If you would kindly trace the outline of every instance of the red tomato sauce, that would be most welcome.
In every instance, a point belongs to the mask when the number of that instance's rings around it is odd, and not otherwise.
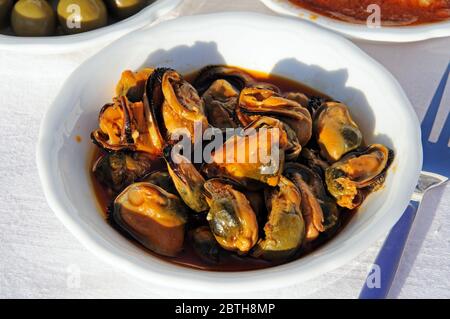
[[[380,8],[381,18],[381,24],[387,26],[401,26],[422,24],[442,21],[450,19],[450,0],[289,0],[290,2],[309,10],[325,16],[347,22],[360,24],[365,23],[374,11],[368,10],[369,5],[377,4]]]

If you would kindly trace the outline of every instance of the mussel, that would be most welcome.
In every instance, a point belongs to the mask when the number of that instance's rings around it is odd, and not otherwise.
[[[260,230],[263,229],[265,223],[268,215],[267,210],[265,203],[264,192],[260,190],[256,191],[246,190],[247,191],[243,191],[243,193],[248,200],[257,218],[258,224]]]
[[[147,248],[159,254],[167,256],[175,256],[183,249],[183,245],[185,234],[185,226],[187,219],[187,209],[179,197],[166,191],[159,187],[150,183],[141,182],[130,185],[121,193],[117,197],[114,201],[112,209],[109,217],[111,222],[140,243]]]
[[[258,226],[256,216],[248,200],[242,192],[238,191],[233,183],[220,179],[209,179],[204,185],[207,202],[210,208],[207,217],[212,232],[220,246],[227,250],[235,251],[241,254],[248,253],[258,240]]]
[[[317,111],[323,103],[324,103],[330,100],[328,97],[322,96],[309,96],[303,93],[299,92],[289,92],[284,94],[284,96],[288,99],[294,100],[295,101],[305,108],[310,112],[312,118],[314,118]]]
[[[301,151],[299,160],[322,177],[323,179],[325,171],[330,165],[328,162],[320,157],[320,151],[316,149],[305,147]]]
[[[135,151],[142,151],[154,156],[160,155],[163,147],[163,142],[156,123],[151,113],[142,102],[131,103],[124,95],[114,100],[114,103],[105,105],[100,112],[99,117],[99,129],[92,132],[91,137],[94,143],[106,151],[118,151],[122,150]]]
[[[212,84],[205,92],[202,96],[205,103],[205,108],[209,124],[213,126],[222,129],[239,127],[235,118],[235,111],[239,96],[239,91],[227,81],[222,79],[219,79],[212,83]]]
[[[193,84],[201,96],[216,80],[225,80],[233,86],[236,90],[240,91],[251,84],[255,82],[251,75],[240,69],[232,67],[221,65],[211,65],[204,68],[200,71]]]
[[[152,172],[145,175],[137,180],[137,182],[147,182],[155,185],[158,186],[168,192],[173,194],[177,194],[177,190],[176,189],[173,181],[170,175],[167,171],[166,171],[157,170]]]
[[[329,161],[332,162],[338,161],[343,155],[359,147],[362,142],[362,134],[357,125],[351,117],[346,105],[336,102],[325,102],[317,111],[314,120],[314,130],[317,142],[321,151],[321,155]]]
[[[197,170],[195,166],[184,156],[176,152],[172,152],[169,148],[164,153],[167,164],[168,171],[179,194],[187,206],[189,206],[194,212],[202,212],[207,210],[208,206],[203,193],[203,187],[205,180],[201,174]]]
[[[99,129],[93,131],[91,135],[93,142],[103,149],[111,151],[116,151],[124,149],[131,149],[133,144],[130,109],[128,106],[126,98],[122,99],[116,99],[114,103],[109,103],[103,106],[99,114]]]
[[[189,134],[192,140],[195,134],[195,126],[199,125],[199,135],[208,127],[208,122],[205,114],[204,103],[193,86],[188,82],[183,79],[181,75],[172,69],[164,68],[157,68],[146,83],[146,94],[144,98],[158,121],[160,132],[166,141],[174,139],[174,137]]]
[[[305,237],[305,224],[302,216],[301,205],[302,200],[300,192],[296,186],[291,181],[284,177],[281,177],[279,184],[274,188],[267,189],[265,193],[266,206],[269,212],[268,220],[264,227],[264,238],[259,240],[252,253],[253,257],[261,257],[268,260],[277,260],[286,259],[292,256],[301,246]]]
[[[119,81],[116,87],[116,97],[126,96],[130,102],[138,102],[143,101],[143,98],[145,90],[145,86],[146,82],[153,72],[154,69],[150,68],[145,68],[136,72],[128,70],[123,72]]]
[[[308,233],[315,235],[308,238],[316,238],[319,233],[331,230],[337,226],[339,219],[339,210],[333,197],[329,196],[324,186],[323,181],[319,174],[318,174],[307,166],[297,163],[288,163],[285,167],[284,172],[285,176],[291,180],[300,190],[304,189],[303,197],[310,195],[309,203],[303,200],[303,204],[312,205],[308,208],[303,209],[304,213],[310,212],[310,215],[317,218],[308,218],[304,219],[309,221]],[[317,209],[316,202],[320,205],[320,210]]]
[[[300,141],[299,141],[295,131],[288,125],[284,122],[280,121],[280,123],[278,127],[285,132],[286,132],[287,141],[286,142],[287,144],[285,150],[285,155],[286,161],[292,161],[296,160],[299,156],[301,152],[302,148]]]
[[[280,130],[280,147],[284,148],[285,160],[290,161],[297,159],[302,149],[302,147],[299,142],[296,134],[289,125],[284,122],[272,117],[263,116],[257,118],[247,126],[247,130],[263,128],[274,128]]]
[[[266,82],[255,82],[250,84],[246,87],[250,88],[264,90],[269,90],[281,95],[281,91],[279,87],[274,84]]]
[[[126,187],[145,175],[152,169],[152,159],[146,153],[138,152],[131,153],[121,152],[103,154],[94,164],[92,169],[97,181],[98,181],[112,191],[112,193],[118,193]]]
[[[306,228],[305,241],[310,242],[316,239],[325,229],[323,224],[324,222],[324,215],[321,207],[319,203],[318,199],[314,194],[310,186],[305,182],[300,174],[293,174],[291,177],[294,183],[298,188],[300,192],[301,196],[301,203],[302,215],[304,219]]]
[[[208,226],[201,226],[194,229],[189,232],[189,236],[192,242],[192,245],[195,252],[204,262],[216,264],[219,263],[220,259],[221,252],[221,248]]]
[[[322,105],[324,103],[328,101],[330,101],[330,99],[322,96],[313,96],[309,97],[308,105],[307,107],[313,117],[315,117],[315,115],[317,111]]]
[[[302,207],[302,214],[305,220],[306,227],[306,231],[305,240],[308,242],[315,240],[319,235],[319,234],[325,230],[324,225],[323,227],[324,219],[322,209],[317,199],[314,195],[309,186],[301,179],[295,181],[298,183],[301,194],[302,202],[301,209]]]
[[[303,107],[307,109],[310,101],[309,97],[305,94],[300,92],[289,92],[285,94],[284,93],[284,97],[290,100],[292,100],[300,104]]]
[[[261,116],[267,116],[274,117],[284,122],[294,131],[301,146],[305,145],[310,140],[312,133],[312,120],[309,111],[294,100],[288,99],[281,96],[276,92],[272,90],[255,87],[250,87],[242,90],[240,94],[238,106],[236,113],[240,121],[244,126]]]
[[[249,187],[254,182],[258,182],[272,186],[277,186],[284,164],[284,153],[287,146],[287,136],[285,131],[279,127],[273,127],[274,123],[280,123],[273,119],[264,117],[257,120],[245,128],[242,135],[237,134],[228,139],[221,148],[217,149],[212,156],[212,163],[206,164],[203,169],[209,177],[223,176],[235,180]]]
[[[384,182],[387,170],[393,159],[394,155],[393,151],[381,144],[374,144],[361,151],[356,151],[348,154],[328,168],[325,173],[325,180],[328,190],[336,199],[338,205],[349,209],[353,209],[357,207],[362,203],[364,194],[361,191],[365,189],[372,191],[377,190]]]

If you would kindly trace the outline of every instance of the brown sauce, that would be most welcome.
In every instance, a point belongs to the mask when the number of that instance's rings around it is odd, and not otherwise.
[[[220,271],[224,272],[237,271],[246,271],[266,268],[286,263],[286,261],[278,262],[271,262],[246,256],[238,256],[237,254],[231,253],[221,256],[221,260],[219,264],[213,264],[206,262],[196,254],[188,238],[185,239],[183,252],[175,257],[168,257],[159,255],[147,249],[131,239],[135,244],[154,256],[171,263],[191,268],[212,271]],[[258,80],[274,84],[283,92],[288,92],[292,91],[301,92],[309,96],[318,96],[328,98],[325,94],[319,92],[305,85],[295,81],[275,75],[249,70],[244,70]],[[356,211],[343,210],[341,214],[339,226],[331,237],[327,238],[318,238],[311,246],[303,248],[299,254],[290,260],[292,261],[302,257],[314,250],[325,244],[337,234],[350,220],[355,215]],[[91,170],[91,177],[94,193],[99,205],[101,212],[106,219],[108,208],[114,199],[113,195],[96,180]],[[90,167],[92,167],[97,160],[104,153],[97,147],[91,159]],[[191,82],[195,77],[197,73],[193,73],[184,76],[185,79]],[[159,160],[155,165],[155,170],[161,169],[161,164]]]
[[[288,0],[294,4],[324,16],[351,23],[361,24],[365,23],[372,12],[367,12],[368,5],[377,4],[381,10],[381,24],[387,26],[402,26],[424,24],[442,21],[450,19],[450,0]]]
[[[283,92],[289,92],[293,91],[297,92],[301,92],[309,96],[316,96],[325,98],[329,98],[329,96],[310,87],[304,84],[291,79],[280,76],[259,71],[251,70],[242,68],[238,68],[249,74],[255,79],[261,82],[265,82],[270,83],[275,85]],[[192,83],[196,76],[197,76],[198,72],[193,72],[189,74],[183,76],[188,81]]]

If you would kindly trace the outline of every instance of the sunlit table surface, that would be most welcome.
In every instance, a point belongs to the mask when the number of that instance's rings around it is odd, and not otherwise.
[[[383,237],[351,262],[314,280],[284,288],[243,294],[238,291],[230,295],[224,294],[220,290],[206,294],[159,287],[131,276],[102,261],[78,242],[55,216],[46,203],[38,176],[35,161],[35,150],[40,121],[45,110],[51,103],[66,78],[82,61],[100,49],[91,48],[82,52],[57,55],[37,56],[30,52],[0,52],[0,269],[0,298],[240,298],[356,298],[365,279],[366,273],[383,242]],[[450,298],[450,185],[430,192],[425,199],[407,245],[403,260],[390,294],[391,298]],[[354,41],[357,45],[385,66],[400,82],[410,99],[420,119],[423,117],[445,69],[450,61],[450,38],[409,44],[383,44]],[[185,0],[182,6],[160,20],[176,18],[177,16],[215,12],[244,10],[270,14],[274,14],[257,0]],[[450,108],[450,84],[446,90],[437,122],[431,135],[438,136],[443,121]]]

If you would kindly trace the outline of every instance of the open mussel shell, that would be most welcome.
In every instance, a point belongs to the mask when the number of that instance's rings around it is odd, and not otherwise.
[[[361,151],[356,151],[348,154],[328,168],[325,173],[325,179],[328,190],[336,199],[338,205],[349,209],[353,209],[359,206],[364,198],[361,192],[364,189],[372,191],[377,190],[383,183],[385,179],[386,173],[394,157],[394,152],[382,144],[374,144]]]
[[[256,216],[250,203],[243,193],[238,190],[233,183],[226,180],[216,178],[208,180],[204,185],[207,202],[210,208],[207,217],[211,230],[219,245],[225,249],[243,254],[248,253],[258,240],[258,225]]]
[[[102,149],[107,151],[136,150],[133,144],[131,115],[130,108],[128,107],[126,98],[119,98],[114,101],[114,103],[109,103],[103,106],[99,114],[98,123],[99,121],[99,129],[92,132],[91,137],[94,143]]]
[[[256,81],[251,77],[251,75],[240,69],[222,65],[211,65],[204,68],[200,71],[193,84],[201,96],[216,80],[225,80],[229,83],[238,91],[240,91]]]
[[[203,187],[205,180],[195,167],[193,163],[184,156],[176,152],[172,152],[173,148],[167,147],[164,152],[164,156],[167,164],[168,171],[179,194],[187,206],[189,206],[194,212],[201,212],[205,211],[209,208],[204,196]]]
[[[94,164],[92,170],[95,177],[100,183],[112,191],[112,193],[118,193],[126,187],[145,175],[152,169],[152,165],[153,159],[145,153],[139,152],[130,153],[124,152],[114,152],[105,154],[99,158]]]
[[[171,72],[175,70],[168,68],[156,68],[148,79],[145,86],[144,99],[144,103],[149,113],[148,118],[152,123],[160,137],[163,141],[167,142],[167,129],[164,124],[164,120],[162,114],[162,106],[165,101],[165,98],[163,93],[162,86],[163,77],[166,72]]]
[[[102,149],[108,151],[141,151],[157,157],[162,151],[163,142],[160,136],[158,128],[155,122],[151,118],[148,110],[143,102],[138,102],[132,103],[124,96],[120,96],[111,104],[106,104],[99,113],[99,129],[92,132],[91,137],[94,143]]]
[[[302,215],[301,204],[302,198],[299,190],[291,181],[284,177],[282,177],[277,187],[265,190],[266,205],[269,213],[267,222],[264,227],[264,238],[260,239],[252,252],[252,256],[269,260],[283,260],[293,256],[301,248],[305,235],[305,223]]]
[[[187,219],[187,209],[179,197],[166,191],[159,187],[150,183],[141,182],[130,185],[121,193],[117,197],[114,201],[109,218],[114,225],[136,240],[145,247],[159,254],[167,256],[176,256],[183,248],[185,233],[185,226]]]
[[[114,103],[106,104],[99,113],[99,128],[91,133],[91,137],[94,143],[104,150],[109,151],[119,151],[123,150],[132,151],[141,151],[149,154],[155,157],[161,155],[164,144],[154,112],[150,106],[146,97],[145,89],[150,79],[153,78],[154,69],[142,69],[140,72],[124,71],[116,87],[116,92],[117,96],[114,100]]]
[[[329,196],[325,188],[323,180],[319,174],[307,166],[297,163],[286,163],[283,174],[293,182],[300,190],[305,189],[302,193],[302,198],[305,197],[305,200],[303,200],[302,205],[309,206],[302,210],[305,215],[308,211],[310,216],[316,217],[314,223],[312,222],[315,218],[304,218],[309,221],[311,232],[316,236],[308,236],[317,238],[318,233],[334,229],[338,224],[340,212],[333,197]],[[316,203],[320,205],[320,211],[316,205]]]
[[[146,85],[146,94],[144,98],[149,107],[152,112],[154,119],[159,126],[159,130],[164,140],[170,144],[172,139],[188,134],[193,140],[197,124],[200,128],[200,135],[208,126],[208,122],[204,108],[204,103],[193,86],[183,78],[180,74],[173,70],[168,68],[159,68],[154,70]]]
[[[353,120],[346,105],[336,102],[326,102],[316,111],[314,122],[314,130],[317,142],[320,148],[322,156],[332,163],[339,160],[343,155],[359,147],[362,142],[362,134],[357,125]]]
[[[301,146],[305,145],[310,139],[312,135],[312,120],[309,111],[301,105],[295,101],[281,96],[276,92],[270,89],[255,87],[249,87],[242,90],[240,94],[238,106],[236,113],[239,120],[244,126],[261,116],[265,116],[274,117],[282,121],[294,131]]]
[[[145,85],[148,79],[151,75],[155,69],[149,68],[145,68],[136,72],[128,70],[122,72],[121,77],[119,81],[116,86],[116,97],[126,96],[130,102],[142,102],[145,91]]]

